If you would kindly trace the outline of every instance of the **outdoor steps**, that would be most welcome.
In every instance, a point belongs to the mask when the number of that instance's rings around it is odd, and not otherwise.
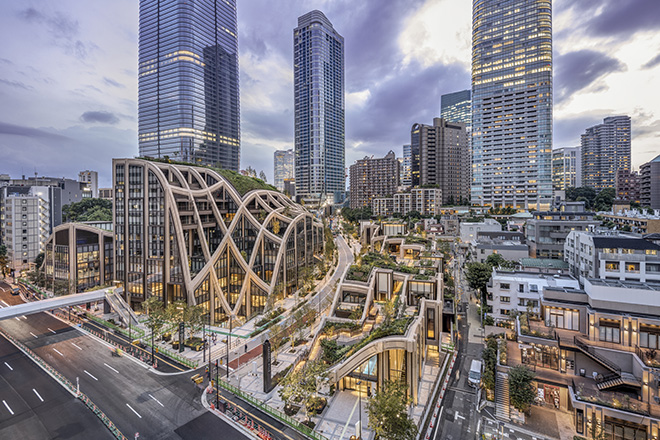
[[[620,377],[616,377],[609,380],[606,380],[597,384],[598,390],[605,390],[619,386],[624,385],[635,387],[641,387],[641,382],[630,373],[621,373]]]
[[[495,415],[498,419],[508,421],[510,420],[510,411],[509,392],[508,375],[500,372],[498,372],[496,376],[495,393]]]
[[[594,347],[588,345],[582,340],[576,336],[574,338],[574,342],[577,348],[582,352],[611,371],[621,376],[621,369],[615,364],[611,361],[595,351]]]

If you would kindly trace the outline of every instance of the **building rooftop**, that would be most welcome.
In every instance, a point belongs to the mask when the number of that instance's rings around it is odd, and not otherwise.
[[[644,282],[625,280],[614,280],[590,278],[588,280],[591,284],[595,286],[612,287],[630,289],[636,289],[656,291],[660,291],[660,283]]]
[[[568,269],[569,266],[568,263],[562,260],[554,259],[525,258],[519,260],[521,265],[524,267],[545,268],[552,269]]]
[[[650,241],[640,238],[616,236],[600,236],[594,235],[593,238],[594,246],[597,248],[616,248],[640,250],[660,250],[660,246]]]

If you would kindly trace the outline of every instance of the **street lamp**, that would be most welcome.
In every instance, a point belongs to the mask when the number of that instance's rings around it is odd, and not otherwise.
[[[359,380],[357,382],[359,394],[359,433],[358,440],[362,440],[362,423],[361,416],[362,412],[361,401],[361,386],[360,386],[362,382],[363,381]]]

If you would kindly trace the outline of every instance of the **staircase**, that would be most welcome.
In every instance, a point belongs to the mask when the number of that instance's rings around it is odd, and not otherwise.
[[[630,373],[625,373],[625,372],[618,375],[613,373],[604,377],[600,380],[597,379],[597,386],[600,391],[605,390],[619,386],[623,385],[628,386],[641,388],[641,382],[634,376]]]
[[[510,421],[510,410],[509,393],[508,374],[497,372],[496,376],[495,393],[495,416],[501,420]]]
[[[128,326],[130,321],[130,325],[134,327],[142,327],[138,320],[134,312],[122,298],[114,291],[107,291],[105,296],[106,300],[114,311],[118,314],[121,320]]]
[[[594,348],[588,345],[583,341],[579,337],[575,336],[574,339],[575,346],[586,355],[595,361],[599,363],[612,372],[621,377],[621,370],[618,366],[608,359],[601,355],[596,352]]]

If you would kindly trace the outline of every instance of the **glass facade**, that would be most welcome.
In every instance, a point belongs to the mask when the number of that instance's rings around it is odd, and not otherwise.
[[[466,124],[466,128],[468,132],[471,131],[471,90],[464,90],[440,96],[441,98],[441,118],[449,122],[461,122]]]
[[[319,201],[341,201],[345,192],[345,159],[344,44],[343,37],[336,32],[330,22],[322,12],[314,10],[298,18],[298,27],[294,29],[294,87],[295,109],[295,169],[296,197]]]
[[[481,206],[507,206],[525,209],[548,210],[552,199],[551,151],[552,147],[552,19],[551,0],[473,0],[472,85],[472,203]]]
[[[239,81],[236,0],[201,0],[193,2],[177,0],[141,0],[139,16],[138,114],[139,148],[140,156],[159,157],[168,156],[173,159],[210,165],[238,171],[240,154]]]

